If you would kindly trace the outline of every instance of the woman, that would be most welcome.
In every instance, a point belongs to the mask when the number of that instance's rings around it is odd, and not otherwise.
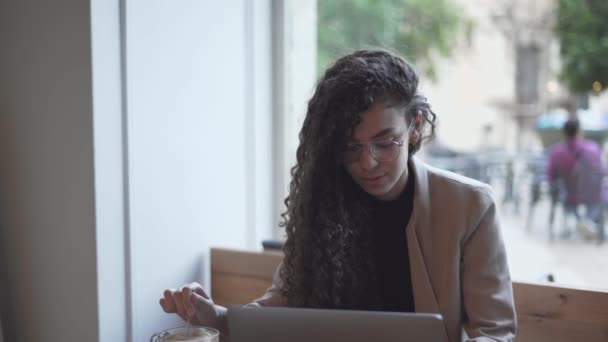
[[[476,341],[510,341],[515,337],[516,325],[511,282],[505,252],[490,188],[479,182],[428,166],[414,156],[424,139],[434,137],[435,116],[425,98],[418,93],[418,77],[411,65],[401,58],[383,50],[361,50],[340,58],[321,78],[311,99],[299,138],[300,142],[283,220],[287,235],[284,261],[277,271],[273,286],[251,305],[441,313],[444,318],[446,339],[453,341],[468,339]],[[225,308],[215,305],[199,284],[190,284],[178,290],[166,290],[160,304],[166,312],[177,313],[183,318],[193,317],[194,323],[214,326],[226,333]]]

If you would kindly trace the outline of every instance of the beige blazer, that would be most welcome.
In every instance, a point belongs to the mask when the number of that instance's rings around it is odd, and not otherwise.
[[[415,188],[413,212],[406,230],[414,300],[416,312],[439,313],[444,317],[445,340],[451,342],[464,341],[512,341],[517,330],[511,280],[491,188],[487,185],[459,175],[428,166],[417,158],[412,158],[415,181]],[[276,271],[274,283],[263,296],[251,304],[265,306],[283,306],[287,303],[278,290],[282,284]]]

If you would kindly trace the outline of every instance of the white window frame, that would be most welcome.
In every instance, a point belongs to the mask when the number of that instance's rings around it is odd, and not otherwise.
[[[296,159],[295,155],[299,140],[298,136],[303,119],[305,115],[307,102],[313,92],[316,79],[317,29],[317,0],[273,0],[273,49],[274,69],[273,78],[274,146],[273,150],[275,174],[273,188],[273,200],[275,204],[273,214],[275,228],[282,221],[281,215],[285,210],[284,199],[288,193],[290,178],[290,169],[295,163]],[[280,238],[284,235],[277,228],[273,234],[273,238]]]

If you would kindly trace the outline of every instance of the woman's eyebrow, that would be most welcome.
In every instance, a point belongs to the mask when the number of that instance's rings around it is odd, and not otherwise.
[[[397,130],[393,127],[389,127],[382,130],[370,138],[373,139],[384,136],[385,135],[392,134],[396,133]]]
[[[396,134],[398,130],[397,129],[393,127],[391,127],[383,129],[370,138],[369,140],[373,140],[386,135],[391,134]],[[351,142],[351,143],[355,143],[359,140],[352,139]]]

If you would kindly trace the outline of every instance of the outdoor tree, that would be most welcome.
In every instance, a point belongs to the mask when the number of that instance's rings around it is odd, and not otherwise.
[[[401,54],[417,65],[429,78],[436,79],[435,65],[437,58],[448,56],[461,37],[465,36],[472,26],[471,22],[462,15],[462,9],[451,0],[355,0],[351,1],[331,0],[318,0],[318,70],[322,70],[332,61],[338,57],[358,48],[377,47],[389,49]]]
[[[608,17],[608,0],[559,0],[557,9],[556,34],[560,42],[561,70],[561,78],[572,92],[578,94],[586,94],[590,92],[598,93],[608,85],[608,25],[606,21]]]

